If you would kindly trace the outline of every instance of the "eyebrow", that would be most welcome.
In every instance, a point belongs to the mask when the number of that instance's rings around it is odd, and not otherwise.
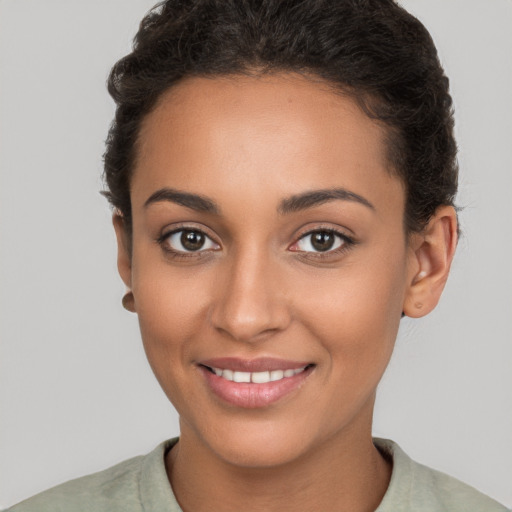
[[[340,200],[356,202],[365,206],[374,211],[375,207],[365,198],[357,194],[342,188],[336,188],[332,189],[323,189],[310,191],[292,196],[282,201],[278,209],[279,213],[284,214],[300,211],[334,200]]]
[[[356,202],[365,206],[374,211],[375,207],[365,198],[357,194],[342,188],[335,188],[333,189],[324,189],[309,191],[289,197],[283,200],[278,207],[278,212],[282,214],[286,214],[304,210],[334,200],[342,200]],[[214,201],[206,197],[196,194],[181,191],[167,187],[158,190],[149,197],[144,204],[145,208],[154,203],[168,201],[191,209],[197,211],[217,214],[220,214],[220,209]]]
[[[150,204],[166,201],[171,202],[198,211],[219,214],[220,210],[216,203],[210,199],[200,195],[181,191],[169,188],[162,188],[153,193],[144,203],[144,207],[147,208]]]

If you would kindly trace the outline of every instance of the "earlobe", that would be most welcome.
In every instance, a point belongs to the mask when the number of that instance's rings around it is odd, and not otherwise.
[[[406,316],[413,317],[420,317],[424,316],[433,310],[437,304],[446,283],[457,242],[457,217],[454,208],[450,206],[443,206],[438,208],[425,229],[413,237],[411,253],[409,284],[406,292],[403,309]]]
[[[122,304],[123,306],[127,311],[135,313],[136,311],[135,306],[135,302],[133,292],[129,289],[128,288],[125,294],[122,299]]]
[[[118,212],[114,212],[112,220],[116,235],[118,252],[117,259],[117,265],[120,276],[127,288],[127,291],[122,300],[123,307],[129,311],[135,312],[135,302],[133,294],[131,290],[131,274],[132,270],[131,261],[131,245],[128,236],[128,234],[123,216]]]

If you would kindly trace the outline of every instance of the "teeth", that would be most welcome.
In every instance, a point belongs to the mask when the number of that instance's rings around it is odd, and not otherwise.
[[[230,370],[223,370],[221,376],[226,379],[232,381],[234,380],[234,372]]]
[[[233,381],[238,383],[243,382],[251,382],[251,374],[247,372],[245,372],[235,371],[233,375]]]
[[[251,383],[262,384],[277,381],[286,378],[292,377],[305,370],[306,366],[301,368],[284,370],[278,370],[258,372],[248,372],[234,371],[227,369],[212,368],[212,369],[216,375],[225,379],[239,383]]]
[[[281,370],[270,371],[270,381],[275,381],[280,380],[284,378],[284,372],[285,371]]]
[[[263,372],[254,372],[250,374],[251,376],[251,382],[256,383],[266,383],[270,381],[269,374],[268,370]]]

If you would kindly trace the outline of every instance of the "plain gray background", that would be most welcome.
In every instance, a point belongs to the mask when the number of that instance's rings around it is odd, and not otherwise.
[[[100,196],[103,144],[114,107],[104,86],[109,67],[128,50],[139,20],[154,2],[145,0],[1,0],[0,5],[0,403],[0,508],[68,479],[105,468],[121,460],[150,450],[162,440],[178,434],[177,417],[154,378],[143,353],[135,316],[123,311],[120,302],[124,289],[116,271],[114,234],[106,201]],[[466,209],[460,214],[463,232],[448,285],[438,309],[424,320],[404,319],[394,357],[379,389],[374,434],[396,440],[413,458],[458,477],[512,507],[512,229],[512,125],[511,0],[403,0],[404,6],[419,17],[431,31],[450,79],[455,101],[461,180],[458,203]]]

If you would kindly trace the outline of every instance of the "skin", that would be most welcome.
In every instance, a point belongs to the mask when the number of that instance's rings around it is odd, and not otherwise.
[[[156,377],[180,416],[181,440],[167,456],[166,466],[172,487],[184,511],[376,510],[388,486],[392,468],[372,444],[371,427],[376,388],[391,356],[402,312],[411,317],[423,316],[435,307],[446,281],[456,242],[456,215],[451,207],[440,207],[423,233],[406,235],[403,228],[405,189],[387,165],[383,127],[366,117],[349,97],[337,94],[319,82],[292,73],[262,77],[190,78],[166,92],[143,123],[131,188],[134,233],[130,249],[121,215],[113,215],[119,246],[118,264],[121,276],[133,294],[129,307],[138,314],[145,350]],[[270,357],[314,363],[315,368],[300,387],[267,408],[245,409],[223,402],[210,391],[196,362],[226,356],[248,359]],[[371,205],[345,198],[331,199],[296,211],[280,212],[283,200],[315,190],[332,190],[341,188],[359,196]],[[200,195],[216,203],[219,212],[202,211],[162,198],[144,205],[154,193],[164,188]],[[166,233],[184,227],[202,230],[209,238],[204,250],[176,256],[168,251],[182,247]],[[335,230],[337,249],[320,253],[309,243],[311,230]]]

